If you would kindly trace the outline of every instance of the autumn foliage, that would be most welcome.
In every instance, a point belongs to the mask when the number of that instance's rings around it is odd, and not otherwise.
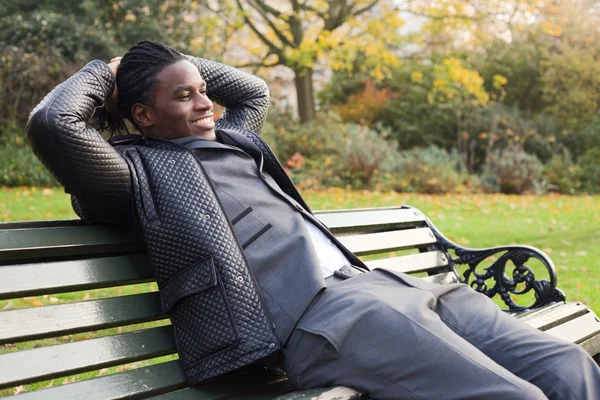
[[[385,106],[394,95],[389,88],[378,88],[372,80],[365,80],[363,83],[363,90],[358,93],[350,95],[345,103],[332,106],[332,109],[338,112],[344,121],[363,124],[369,126],[373,125],[378,119]]]

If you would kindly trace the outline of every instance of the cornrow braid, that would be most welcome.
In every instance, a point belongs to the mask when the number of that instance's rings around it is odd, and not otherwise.
[[[155,90],[158,82],[156,76],[166,67],[185,59],[183,55],[171,47],[161,43],[152,41],[140,41],[125,54],[121,60],[116,79],[118,90],[118,108],[120,117],[115,117],[104,109],[97,110],[95,118],[100,130],[109,130],[112,135],[126,133],[127,131],[124,119],[128,120],[135,125],[131,113],[133,105],[137,103],[153,106]]]

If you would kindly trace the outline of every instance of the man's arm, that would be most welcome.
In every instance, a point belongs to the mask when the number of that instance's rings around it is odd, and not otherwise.
[[[131,180],[129,168],[124,158],[93,129],[87,128],[86,124],[94,113],[96,107],[102,106],[115,87],[115,77],[110,68],[103,61],[95,60],[50,92],[30,114],[27,126],[27,133],[34,152],[65,188],[66,192],[74,196],[81,209],[81,217],[88,221],[112,221],[123,220],[128,213],[131,196]]]
[[[209,97],[227,109],[220,119],[216,123],[216,128],[241,128],[260,133],[267,115],[269,104],[269,91],[267,85],[262,79],[227,65],[213,61],[188,56],[188,59],[198,67],[203,78],[207,83],[207,92]]]

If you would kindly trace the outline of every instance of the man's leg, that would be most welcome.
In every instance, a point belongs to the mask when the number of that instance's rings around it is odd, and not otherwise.
[[[538,388],[506,370],[444,324],[434,310],[437,298],[431,292],[405,284],[402,280],[379,271],[360,276],[327,289],[304,316],[289,341],[285,353],[285,368],[291,381],[301,388],[337,385],[351,386],[366,391],[375,399],[519,399],[547,399]]]
[[[581,347],[553,337],[534,328],[503,312],[488,298],[465,286],[455,289],[438,297],[436,312],[448,327],[475,346],[492,359],[516,375],[538,386],[548,398],[565,400],[570,399],[600,399],[600,369],[595,362]],[[437,288],[432,285],[431,289],[435,292]],[[422,286],[426,291],[429,286]]]

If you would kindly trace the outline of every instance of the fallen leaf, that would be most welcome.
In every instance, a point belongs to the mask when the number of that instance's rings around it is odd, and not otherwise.
[[[1,311],[3,311],[11,308],[13,304],[12,300],[9,300],[3,307]]]

